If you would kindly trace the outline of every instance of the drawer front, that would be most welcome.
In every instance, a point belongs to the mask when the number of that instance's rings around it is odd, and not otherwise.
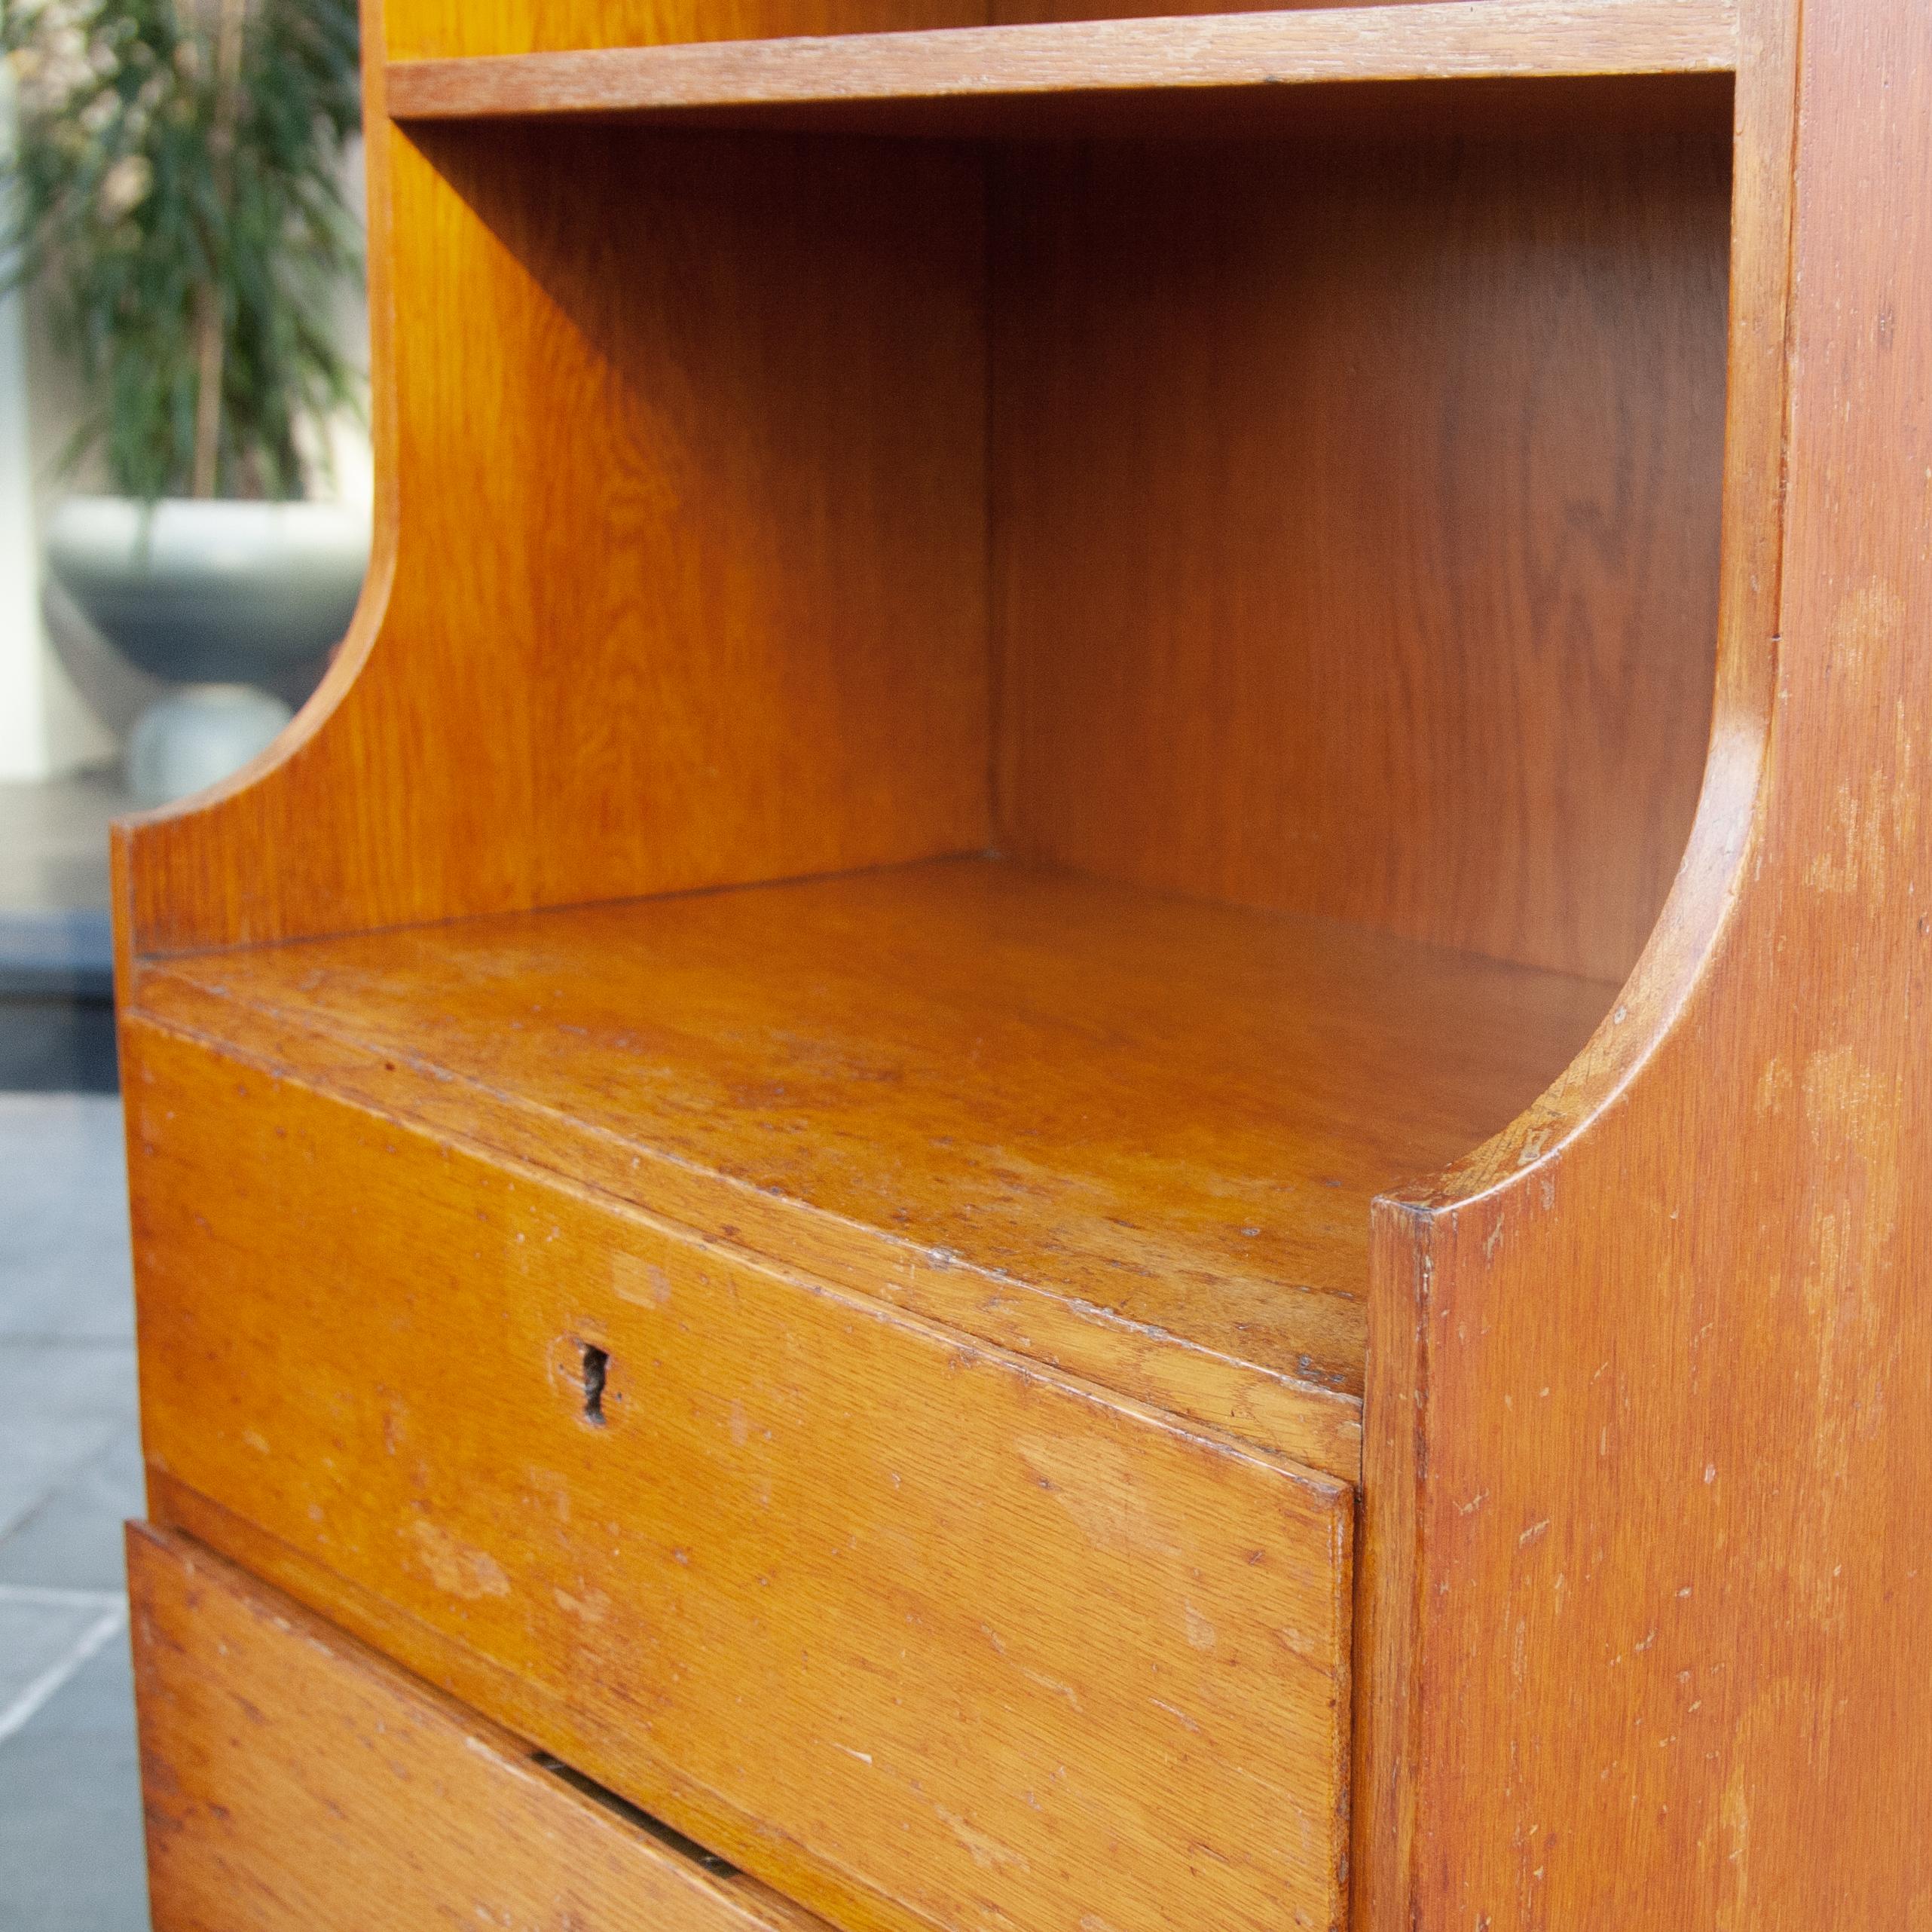
[[[449,1646],[481,1660],[463,1692],[613,1788],[845,1922],[1149,1932],[1162,1927],[1330,1927],[1343,1919],[1353,1494],[1340,1486],[902,1315],[707,1245],[543,1174],[465,1152],[136,1021],[127,1041],[145,1432],[158,1470],[396,1610],[379,1640],[445,1683]]]
[[[823,1923],[742,1875],[692,1856],[543,1765],[529,1746],[412,1679],[356,1641],[188,1539],[132,1524],[127,1542],[154,1932],[365,1932],[371,1926],[565,1927],[588,1932],[828,1932]]]

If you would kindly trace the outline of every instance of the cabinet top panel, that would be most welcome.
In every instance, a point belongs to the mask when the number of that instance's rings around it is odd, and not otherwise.
[[[1566,117],[1671,119],[1683,91],[1631,87],[1635,81],[1727,76],[1736,66],[1738,26],[1732,0],[1481,0],[1481,4],[1414,4],[1145,20],[1108,20],[652,44],[597,44],[521,51],[513,35],[487,56],[393,60],[387,73],[390,111],[402,121],[571,116],[942,133],[1089,131],[1108,114],[1179,131],[1251,133],[1307,111],[1309,94],[1348,90],[1351,114],[1400,126],[1410,109],[1445,83],[1622,82],[1614,91],[1570,90]],[[1513,97],[1503,118],[1536,121],[1538,106]]]

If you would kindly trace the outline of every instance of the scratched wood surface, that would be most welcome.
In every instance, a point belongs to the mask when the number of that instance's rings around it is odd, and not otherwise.
[[[1733,588],[1713,781],[1681,906],[1630,995],[1636,1041],[1590,1057],[1548,1108],[1435,1192],[1389,1209],[1375,1319],[1399,1373],[1370,1391],[1368,1605],[1405,1605],[1399,1680],[1370,1668],[1367,1707],[1404,1715],[1387,1737],[1392,1810],[1375,1793],[1371,1926],[1695,1924],[1723,1928],[1919,1924],[1932,1915],[1932,1750],[1926,1671],[1932,1592],[1920,1531],[1932,1474],[1924,1404],[1932,1346],[1924,1287],[1928,1243],[1927,717],[1932,715],[1932,561],[1926,510],[1932,457],[1932,332],[1918,293],[1932,275],[1932,14],[1902,0],[1807,2],[1753,8],[1741,130],[1740,413],[1735,420],[1735,507],[1765,522],[1731,534],[1758,567]]]
[[[694,1241],[533,1169],[491,1161],[134,1021],[127,1047],[145,1447],[157,1468],[559,1699],[586,1733],[534,1741],[811,1906],[882,1925],[1006,1921],[1044,1929],[1095,1913],[1124,1932],[1156,1932],[1184,1898],[1205,1921],[1258,1928],[1336,1921],[1344,1885],[1352,1489],[897,1313]]]
[[[1362,1386],[1368,1202],[1379,1190],[1444,1166],[1515,1118],[1581,1047],[1612,1001],[1609,986],[1490,962],[1331,923],[1253,913],[1000,862],[957,861],[830,880],[199,956],[142,968],[134,1005],[378,1107],[566,1173],[641,1206],[1186,1411],[1352,1478],[1355,1396]]]
[[[157,1932],[361,1932],[373,1924],[420,1927],[455,1919],[494,1926],[568,1925],[585,1932],[819,1932],[820,1921],[754,1881],[678,1848],[546,1766],[528,1744],[474,1714],[187,1537],[134,1524],[127,1534],[131,1628],[147,1811],[151,1916]]]
[[[1715,73],[1573,84],[1402,83],[1469,105],[1418,126],[1386,87],[1346,97],[1350,146],[1047,154],[947,139],[822,142],[457,124],[399,139],[371,63],[379,555],[364,612],[325,692],[286,742],[222,796],[125,830],[118,844],[123,984],[166,1011],[128,1026],[132,1078],[164,1062],[174,1099],[138,1140],[158,1508],[849,1923],[969,1917],[989,1900],[1028,1930],[1081,1910],[1133,1932],[1199,1895],[1183,1846],[1210,1845],[1210,1916],[1339,1920],[1339,1846],[1237,1774],[1254,1751],[1328,1750],[1331,1801],[1347,1788],[1340,1705],[1187,1643],[1190,1560],[1236,1605],[1243,1659],[1265,1655],[1285,1601],[1335,1646],[1322,1697],[1353,1699],[1352,1924],[1369,1932],[1630,1925],[1910,1927],[1932,1914],[1922,720],[1932,714],[1932,23],[1915,0],[1750,0]],[[1041,1298],[1001,1306],[970,1268],[851,1288],[843,1235],[785,1252],[780,1198],[691,1244],[621,1198],[620,1161],[641,1156],[592,1086],[552,1094],[519,1164],[481,1081],[235,997],[209,962],[154,971],[158,955],[983,849],[990,843],[1233,897],[1305,892],[1367,925],[1632,977],[1606,1023],[1511,1128],[1371,1210],[1358,1689],[1322,1525],[1346,1521],[1344,1435],[1262,1377]],[[504,1440],[592,1455],[569,1349],[532,1368],[522,1346],[576,1334],[603,1264],[567,1273],[523,1249],[704,1257],[689,1292],[717,1318],[651,1360],[681,1394],[645,1419],[683,1473],[642,1508],[714,1496],[794,1588],[776,1623],[741,1573],[691,1597],[723,1633],[645,1704],[579,1605],[587,1545],[555,1533],[536,1487],[504,1500]],[[1036,1403],[1134,1479],[1099,1486],[1158,1498],[1164,1553],[1099,1570],[1016,1458]],[[705,25],[656,8],[404,9],[401,52],[514,53],[675,37]],[[1092,1766],[1099,1802],[1017,1809],[958,1742],[963,1683],[1009,1692],[1041,1748]],[[799,1683],[838,1686],[952,1820],[827,1748]],[[1172,1771],[1151,1705],[1126,1708],[1157,1662],[1222,1700]],[[918,1533],[824,1478],[923,1444]],[[907,1624],[925,1686],[920,1741],[848,1633]],[[768,1454],[818,1478],[797,1516],[817,1540],[760,1544],[755,1472]],[[1402,1016],[1412,950],[1323,1009],[1426,1050]],[[1726,174],[1699,118],[1735,58],[1729,368],[1720,370]],[[1257,539],[1333,515],[1301,575],[1334,573],[1328,635]],[[741,1326],[775,1448],[741,1442],[717,1392]],[[384,1405],[430,1405],[439,1461],[390,1455]],[[408,1377],[327,1370],[371,1318],[365,1283],[396,1319],[368,1344]],[[958,132],[927,77],[890,103],[897,133]],[[1271,330],[1319,345],[1318,392],[1251,353]],[[608,1293],[613,1405],[650,1313]],[[541,1590],[451,1593],[523,1561],[580,1564]],[[1506,1058],[1534,1043],[1432,1013],[1434,1041]],[[1219,1277],[1163,1291],[1191,1322],[1225,1320]],[[809,7],[732,12],[732,32],[835,23]],[[795,1781],[781,1790],[732,1683],[779,1681],[754,1729]],[[780,1393],[802,1385],[836,1432],[786,1434]],[[1279,1576],[1234,1576],[1235,1532],[1282,1551]],[[1207,1139],[1255,1123],[1229,1084],[1198,1117]],[[825,1553],[847,1523],[879,1553],[856,1581]],[[506,1408],[462,1405],[481,1336]],[[582,185],[612,183],[641,225],[587,215]],[[1108,1063],[1062,1010],[1050,1036],[1090,1072]],[[1299,757],[1361,807],[1334,825]],[[955,1215],[926,1153],[909,1192]],[[981,1649],[956,1581],[995,1603]]]

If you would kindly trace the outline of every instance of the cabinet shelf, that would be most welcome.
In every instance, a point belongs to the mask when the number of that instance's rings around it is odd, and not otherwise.
[[[1109,20],[632,47],[390,63],[386,75],[390,112],[402,123],[551,117],[961,133],[1090,128],[1111,104],[1171,124],[1195,115],[1246,133],[1295,116],[1316,95],[1342,89],[1356,99],[1417,82],[1621,81],[1616,116],[1655,112],[1656,95],[1628,85],[1640,77],[1725,82],[1736,64],[1736,8],[1726,0],[1485,0],[1481,4],[1414,4],[1167,19]],[[1572,88],[1561,105],[1565,125],[1591,120],[1591,102]]]
[[[1331,922],[1242,909],[1001,861],[949,861],[827,879],[446,925],[200,956],[144,967],[136,998],[143,1010],[443,1132],[566,1173],[713,1237],[1119,1380],[1107,1350],[1180,1351],[1175,1372],[1218,1382],[1252,1432],[1343,1460],[1362,1386],[1371,1198],[1393,1182],[1447,1163],[1506,1124],[1573,1056],[1611,1002],[1609,986],[1500,963]],[[1258,1378],[1301,1419],[1272,1429]]]

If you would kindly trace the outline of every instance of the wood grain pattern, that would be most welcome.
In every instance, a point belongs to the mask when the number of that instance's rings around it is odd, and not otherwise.
[[[127,1534],[131,1624],[147,1809],[151,1911],[157,1932],[355,1932],[375,1923],[420,1927],[455,1917],[491,1925],[561,1925],[590,1932],[815,1932],[819,1921],[753,1879],[709,1867],[547,1768],[530,1746],[460,1706],[186,1537],[134,1524]]]
[[[1322,7],[1325,0],[1288,0],[1285,7],[1275,0],[992,0],[985,24],[998,26],[1055,22],[1237,14],[1255,12],[1292,11]],[[1350,0],[1347,11],[1356,12],[1367,6],[1422,5],[1424,0]]]
[[[1707,740],[1719,592],[1729,137],[1722,144],[1634,142],[1319,159],[1267,148],[1185,149],[1117,143],[1016,152],[995,174],[995,602],[1002,637],[1000,836],[1016,854],[1225,898],[1365,922],[1438,942],[1609,980],[1627,975],[1655,923],[1689,835]]]
[[[946,30],[851,38],[832,37],[677,45],[582,43],[582,50],[395,64],[387,79],[391,110],[401,119],[634,113],[817,102],[1241,88],[1293,84],[1729,72],[1735,66],[1738,24],[1729,0],[1452,0],[1449,2],[1147,20],[1117,20]]]
[[[989,8],[986,0],[544,0],[538,6],[510,0],[393,0],[387,10],[387,50],[390,59],[471,57],[687,41],[732,41],[806,35],[854,35],[1056,20],[1249,12],[1267,10],[1273,0],[1000,0]],[[1366,0],[1366,4],[1408,4],[1408,0]]]
[[[1627,971],[1681,851],[1703,754],[1714,607],[1724,182],[1720,150],[1646,135],[1487,148],[1520,100],[1463,81],[1435,96],[1482,101],[1483,154],[1449,155],[1411,131],[1413,151],[1332,157],[1240,147],[986,151],[942,142],[428,126],[378,160],[405,240],[378,264],[378,311],[412,317],[377,381],[396,432],[370,601],[335,677],[265,766],[215,796],[123,830],[128,958],[885,863],[989,845],[992,659],[1004,683],[1005,838],[1016,849],[1610,977]],[[1118,295],[1122,274],[1164,289],[1184,328]],[[576,188],[594,179],[625,201],[633,226],[608,222]],[[1144,202],[1128,233],[1108,193]]]
[[[1762,67],[1741,103],[1744,319],[1733,341],[1748,380],[1732,437],[1738,508],[1769,523],[1732,532],[1737,564],[1713,794],[1688,875],[1702,906],[1679,910],[1632,992],[1636,1048],[1594,1053],[1553,1106],[1431,1192],[1388,1211],[1375,1315],[1405,1372],[1370,1390],[1370,1564],[1383,1565],[1392,1518],[1409,1519],[1405,1560],[1380,1591],[1409,1605],[1405,1686],[1372,1672],[1367,1697],[1407,1713],[1391,1773],[1410,1820],[1396,1869],[1377,1876],[1371,1924],[1518,1931],[1566,1924],[1918,1925],[1932,1912],[1932,1858],[1918,1825],[1932,1796],[1924,1669],[1932,1596],[1916,1532],[1932,1473],[1922,1396],[1932,1365],[1926,1306],[1927,861],[1924,720],[1932,711],[1932,558],[1926,542],[1932,335],[1917,293],[1932,273],[1932,18],[1915,5],[1806,0],[1754,8],[1750,31]],[[1677,934],[1701,923],[1701,943],[1686,961]]]
[[[371,44],[384,47],[391,60],[429,57],[459,58],[595,47],[969,26],[985,23],[986,0],[387,0],[385,35]]]
[[[1932,19],[1915,0],[1805,0],[1707,9],[1423,5],[1385,9],[965,29],[393,72],[402,91],[448,85],[455,122],[398,136],[371,63],[384,550],[344,666],[288,744],[225,793],[123,834],[121,933],[154,1508],[851,1926],[1340,1923],[1374,1932],[1932,1924],[1931,1591],[1915,1529],[1932,1481],[1927,1090],[1932,596]],[[402,4],[393,48],[491,54],[876,21],[869,10],[488,5]],[[531,909],[983,848],[1012,859],[656,903]],[[867,140],[570,124],[619,114],[858,118]],[[1298,87],[1187,63],[1264,44],[1337,63]],[[1353,927],[1154,897],[1147,882],[1347,915]],[[1552,980],[1429,952],[1414,934],[1606,977]],[[1365,1420],[1359,1616],[1347,1603],[1355,1415]],[[1421,1185],[1395,1172],[1464,1147],[1556,1074],[1503,1133]],[[583,1347],[609,1350],[603,1427],[584,1418]],[[1265,1193],[1331,1172],[1337,1217]],[[1130,882],[1030,871],[1048,857]]]
[[[399,144],[392,156],[399,235],[390,298],[400,313],[396,497],[410,512],[384,604],[346,650],[353,674],[305,714],[271,771],[194,808],[126,824],[135,949],[168,951],[983,849],[988,842],[983,181],[977,160],[938,145],[890,153],[861,142],[658,143],[586,130],[569,137],[441,136],[435,158]],[[578,191],[588,178],[625,203],[622,225]]]
[[[1400,1178],[1432,1172],[1507,1123],[1568,1062],[1607,1008],[1613,989],[1316,922],[1249,913],[993,862],[959,861],[834,880],[200,957],[142,970],[133,1006],[370,1105],[598,1186],[632,1203],[1127,1388],[1353,1475],[1355,1448],[1326,1390],[1360,1390],[1368,1201]],[[1285,1441],[1280,1420],[1299,1394],[1307,1420]],[[1139,1381],[1163,1353],[1169,1380]]]
[[[877,1924],[1068,1923],[1090,1912],[1130,1932],[1153,1932],[1182,1895],[1218,1924],[1334,1922],[1345,1868],[1351,1489],[867,1302],[735,1257],[530,1169],[490,1162],[135,1022],[128,1031],[145,1447],[157,1467],[567,1704],[592,1735],[535,1741],[810,1904]],[[729,1834],[683,1810],[685,1786],[766,1829]],[[581,1366],[586,1346],[607,1357],[595,1413]]]

